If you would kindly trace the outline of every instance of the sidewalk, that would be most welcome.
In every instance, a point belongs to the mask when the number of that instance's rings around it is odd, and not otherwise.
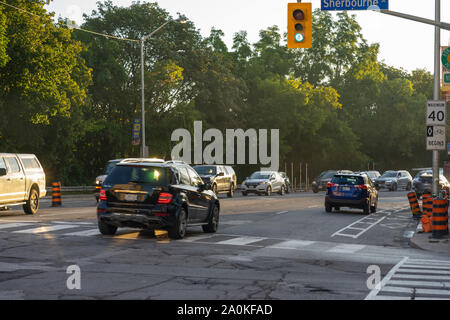
[[[450,254],[450,243],[448,235],[442,239],[430,239],[431,232],[426,233],[422,232],[422,227],[421,223],[419,223],[416,231],[413,236],[410,240],[410,245],[413,247],[424,250],[436,252],[441,253]]]

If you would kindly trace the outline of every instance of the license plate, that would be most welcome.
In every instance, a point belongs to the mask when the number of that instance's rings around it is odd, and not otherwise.
[[[344,187],[343,186],[342,191],[350,191],[351,190],[350,187]]]
[[[124,196],[124,200],[127,201],[137,201],[137,195],[133,194],[125,194]]]
[[[344,194],[340,192],[336,192],[336,190],[333,194],[336,196],[344,196]]]

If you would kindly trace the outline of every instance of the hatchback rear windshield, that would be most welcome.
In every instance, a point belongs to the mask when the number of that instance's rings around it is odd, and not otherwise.
[[[156,167],[148,166],[128,166],[117,165],[112,169],[110,173],[104,181],[104,185],[108,185],[125,184],[132,183],[143,184],[154,186],[162,186],[167,185],[169,180],[170,174],[167,168]]]
[[[215,166],[195,166],[194,169],[199,175],[214,175],[217,173],[216,168]]]
[[[332,180],[331,182],[336,184],[343,185],[360,185],[365,184],[363,177],[357,176],[335,176]]]

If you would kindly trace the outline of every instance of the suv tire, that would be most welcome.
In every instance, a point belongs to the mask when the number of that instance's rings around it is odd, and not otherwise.
[[[39,208],[39,194],[36,188],[32,188],[30,192],[29,197],[27,201],[23,206],[23,209],[26,214],[31,215],[36,214]]]
[[[168,233],[170,238],[177,239],[181,239],[185,236],[186,232],[187,220],[187,215],[185,209],[182,207],[177,215],[175,225],[171,226],[173,227],[168,228]]]
[[[214,205],[214,208],[213,208],[207,225],[202,225],[202,228],[205,233],[214,233],[217,231],[219,223],[219,207],[216,205]]]
[[[247,192],[242,192],[242,196],[247,196]]]
[[[331,213],[332,211],[332,206],[328,203],[326,201],[325,206],[325,210],[327,213]]]
[[[107,223],[99,219],[98,222],[98,228],[102,235],[114,235],[116,232],[118,228],[117,226],[114,226]]]
[[[370,200],[364,204],[363,207],[363,213],[367,215],[370,213]]]
[[[271,186],[268,186],[265,193],[266,196],[270,196],[272,192],[272,190]]]
[[[406,191],[410,191],[412,188],[412,186],[410,182],[408,182],[406,189]]]
[[[284,196],[286,192],[285,187],[286,186],[282,185],[280,190],[279,193],[279,194],[283,196],[283,194]]]

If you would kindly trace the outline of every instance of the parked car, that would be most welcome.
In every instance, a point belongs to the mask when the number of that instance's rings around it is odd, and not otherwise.
[[[286,187],[284,178],[277,172],[273,171],[256,171],[242,183],[241,188],[242,195],[246,196],[250,193],[254,193],[259,195],[263,195],[270,196],[273,192],[277,192],[281,195],[284,195],[286,191]]]
[[[193,168],[181,161],[153,162],[138,160],[134,161],[122,161],[114,167],[103,183],[103,187],[100,192],[100,200],[97,206],[98,228],[103,235],[114,235],[119,227],[152,228],[160,228],[167,229],[170,238],[181,239],[186,235],[186,227],[193,225],[202,225],[203,231],[209,233],[215,233],[218,227],[220,206],[219,201],[208,183],[205,184]]]
[[[33,154],[0,153],[0,207],[5,207],[17,205],[22,205],[23,209],[26,214],[35,214],[39,208],[39,199],[46,195],[46,178],[45,173],[37,157]]]
[[[382,175],[377,171],[359,171],[361,172],[356,172],[354,173],[366,174],[372,181],[373,182]]]
[[[358,208],[363,209],[365,214],[374,213],[376,212],[378,200],[378,192],[375,187],[375,186],[368,176],[364,174],[336,174],[328,184],[325,199],[325,208],[326,212],[331,212],[333,207],[338,210],[342,207]]]
[[[217,165],[200,165],[192,167],[199,175],[205,183],[209,183],[212,189],[215,194],[223,193],[227,193],[227,197],[233,197],[235,191],[237,187],[237,178],[234,170],[231,166]]]
[[[286,193],[289,193],[291,189],[292,191],[292,186],[290,180],[288,176],[285,172],[280,172],[280,174],[284,180],[285,182],[286,189]]]
[[[399,188],[403,188],[406,190],[411,190],[413,182],[412,176],[410,175],[408,171],[402,170],[395,171],[391,170],[385,172],[378,178],[374,180],[377,190],[385,188],[391,191],[395,191]]]
[[[327,190],[327,186],[335,174],[340,174],[338,173],[347,174],[352,174],[353,172],[349,170],[329,170],[323,172],[313,181],[311,186],[314,193],[318,193],[320,191]]]
[[[432,180],[433,182],[432,170],[422,170],[416,175],[413,181],[413,189],[416,193],[419,199],[425,193],[432,193]],[[439,183],[440,189],[446,187],[450,187],[450,184],[446,177],[443,174],[443,170],[441,167],[439,174]]]

